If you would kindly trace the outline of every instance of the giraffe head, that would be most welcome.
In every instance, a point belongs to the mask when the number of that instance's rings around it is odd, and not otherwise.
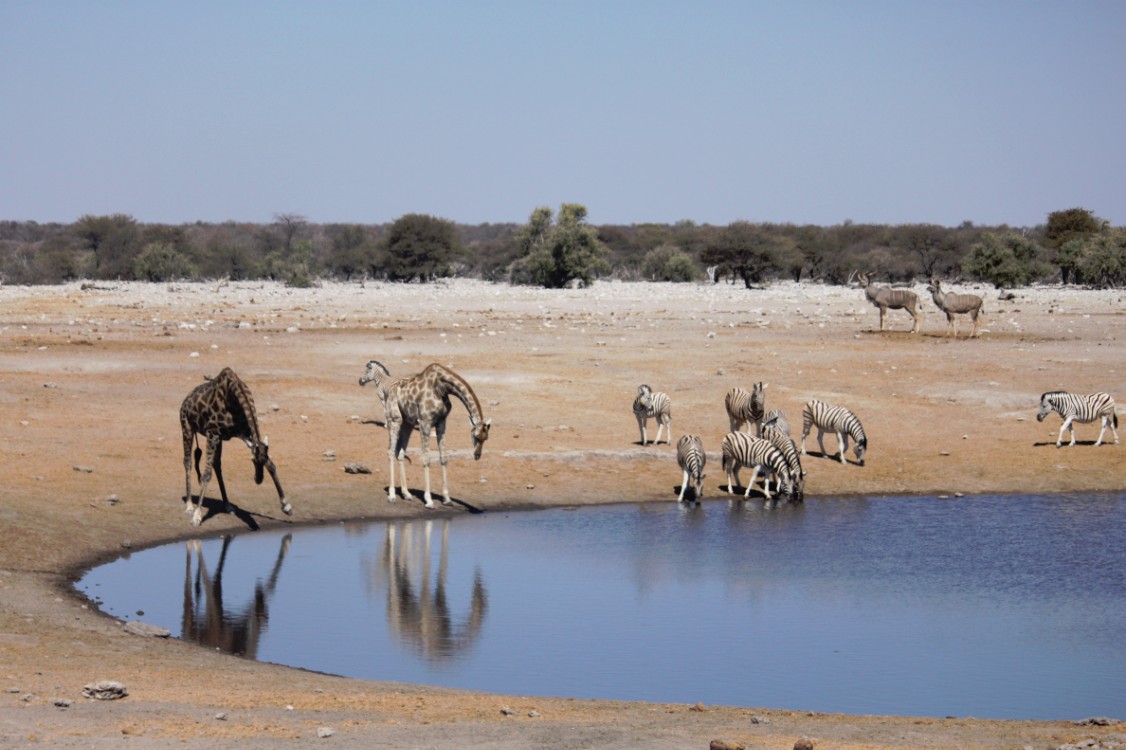
[[[255,484],[262,484],[264,477],[264,469],[269,468],[273,474],[274,466],[268,454],[268,437],[264,436],[262,442],[256,443],[251,439],[246,439],[246,442],[252,453],[252,459],[255,470]]]
[[[491,425],[491,419],[472,425],[472,436],[474,455],[474,460],[479,460],[482,453],[484,443],[488,438]]]

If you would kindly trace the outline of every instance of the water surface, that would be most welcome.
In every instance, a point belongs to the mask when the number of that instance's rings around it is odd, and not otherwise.
[[[350,676],[524,694],[773,707],[852,713],[1059,719],[1104,715],[1126,718],[1126,493],[1076,496],[985,496],[957,499],[907,497],[823,499],[765,510],[758,504],[711,500],[691,510],[670,502],[304,528],[289,532],[260,532],[144,550],[89,572],[77,587],[114,616],[162,625],[182,637],[248,657]]]

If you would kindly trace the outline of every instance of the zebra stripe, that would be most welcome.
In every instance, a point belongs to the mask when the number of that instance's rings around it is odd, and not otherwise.
[[[774,425],[764,427],[763,438],[769,441],[781,452],[787,463],[793,484],[793,499],[800,501],[804,496],[804,471],[801,465],[800,458],[796,445],[788,433],[784,433]]]
[[[361,387],[374,381],[376,388],[376,393],[384,409],[384,426],[387,425],[388,397],[390,390],[407,378],[391,378],[389,371],[382,363],[374,359],[368,361],[365,367],[365,371],[358,382]]]
[[[763,421],[763,427],[764,431],[768,428],[772,427],[788,437],[791,436],[791,429],[787,419],[782,410],[775,409],[765,413]]]
[[[770,500],[769,480],[772,475],[776,477],[778,493],[793,497],[792,484],[789,467],[783,454],[768,440],[751,436],[741,432],[732,432],[725,436],[722,445],[722,455],[723,467],[727,475],[728,493],[733,495],[735,483],[741,483],[738,476],[739,469],[744,466],[753,466],[752,478],[746,487],[744,496],[748,498],[760,471],[764,472],[764,494],[766,499]]]
[[[655,392],[647,385],[643,384],[639,387],[632,406],[632,410],[637,420],[641,437],[641,445],[647,445],[647,423],[650,418],[655,419],[658,426],[658,431],[654,443],[659,445],[662,430],[667,427],[666,443],[671,445],[671,402],[667,394],[660,392]]]
[[[1060,447],[1065,429],[1070,430],[1071,438],[1069,446],[1075,446],[1074,422],[1088,423],[1101,419],[1101,428],[1095,446],[1100,446],[1106,430],[1109,426],[1113,435],[1115,444],[1119,443],[1117,432],[1118,420],[1114,400],[1108,393],[1102,392],[1086,395],[1082,395],[1059,391],[1052,391],[1042,394],[1037,419],[1042,422],[1052,410],[1056,411],[1064,420],[1059,432],[1056,445]]]
[[[729,417],[730,431],[737,432],[745,424],[749,435],[753,423],[755,436],[761,435],[762,424],[764,416],[764,390],[767,385],[760,381],[753,386],[753,391],[749,393],[744,389],[739,387],[732,388],[725,396],[725,407]]]
[[[805,454],[805,440],[814,424],[818,429],[818,443],[822,454],[827,456],[823,442],[824,432],[831,431],[836,434],[839,445],[839,461],[846,463],[845,453],[848,447],[848,438],[852,437],[854,441],[854,451],[858,465],[863,466],[867,445],[867,438],[859,419],[846,408],[832,406],[820,400],[811,400],[803,408],[803,425],[801,453]]]
[[[678,502],[683,502],[686,489],[691,482],[696,503],[698,504],[703,494],[702,488],[703,470],[706,463],[706,456],[701,439],[697,435],[686,434],[679,439],[677,449],[677,462],[683,473],[682,483]]]

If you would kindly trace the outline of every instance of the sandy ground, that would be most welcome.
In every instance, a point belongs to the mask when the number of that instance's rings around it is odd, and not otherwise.
[[[254,486],[246,448],[230,445],[225,466],[231,498],[261,526],[466,512],[464,508],[424,510],[418,502],[386,503],[386,439],[375,394],[356,383],[368,358],[380,359],[396,376],[417,372],[433,360],[450,366],[472,382],[494,426],[482,460],[471,461],[465,412],[456,402],[449,429],[451,493],[461,502],[483,510],[616,501],[674,502],[680,478],[671,447],[641,446],[630,404],[640,382],[671,394],[675,435],[697,431],[714,452],[728,428],[722,398],[731,386],[767,381],[767,408],[783,408],[800,430],[801,405],[814,396],[850,407],[861,417],[871,441],[865,468],[810,456],[807,492],[813,495],[1082,491],[1126,488],[1126,446],[1092,447],[1098,427],[1080,426],[1076,448],[1055,448],[1059,417],[1036,423],[1037,397],[1047,389],[1126,394],[1124,294],[1050,288],[1018,291],[1011,302],[984,287],[986,318],[981,338],[953,340],[922,286],[923,333],[911,336],[906,314],[891,312],[889,333],[877,332],[877,314],[858,290],[787,284],[751,291],[731,286],[600,283],[588,289],[552,292],[462,281],[427,286],[329,285],[294,291],[269,284],[76,285],[0,289],[0,432],[4,459],[0,464],[0,746],[246,748],[307,746],[509,748],[706,748],[713,739],[758,748],[789,748],[804,735],[823,748],[1052,747],[1093,737],[1105,742],[1121,729],[1043,722],[824,715],[793,709],[644,704],[505,696],[340,678],[238,659],[178,641],[132,636],[73,593],[74,575],[96,561],[163,541],[246,529],[234,514],[215,514],[194,530],[182,510],[183,470],[177,408],[201,378],[229,365],[251,386],[283,485],[296,509],[292,519],[280,515],[271,485]],[[82,686],[101,679],[120,680],[130,692],[124,701],[87,701]],[[714,466],[704,503],[723,503]],[[375,469],[373,475],[347,475],[342,467],[355,460]],[[418,458],[409,469],[411,487],[422,487]]]

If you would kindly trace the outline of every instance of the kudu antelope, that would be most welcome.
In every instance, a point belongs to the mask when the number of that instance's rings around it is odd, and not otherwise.
[[[955,294],[944,292],[937,277],[932,277],[928,288],[937,307],[945,313],[950,328],[953,332],[954,337],[957,338],[956,320],[955,316],[959,314],[968,314],[971,318],[973,325],[971,337],[977,337],[979,330],[979,318],[983,302],[981,296],[970,294]]]
[[[911,333],[917,333],[919,329],[918,300],[916,293],[906,289],[894,289],[888,286],[872,284],[871,274],[854,272],[849,278],[849,283],[854,276],[863,287],[868,300],[879,309],[880,323],[880,332],[884,331],[886,314],[888,309],[904,309],[912,316],[914,323]]]

